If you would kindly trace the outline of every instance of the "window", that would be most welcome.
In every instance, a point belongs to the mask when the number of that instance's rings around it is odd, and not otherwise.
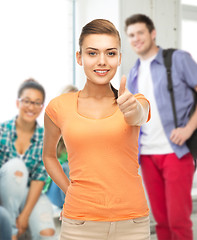
[[[8,0],[4,1],[0,1],[0,64],[1,68],[0,75],[1,82],[0,93],[0,105],[1,113],[0,122],[7,120],[13,117],[17,112],[15,101],[17,97],[17,90],[22,81],[30,77],[34,78],[42,84],[46,91],[46,104],[54,97],[60,93],[64,86],[73,82],[73,26],[72,28],[73,0],[68,0]]]

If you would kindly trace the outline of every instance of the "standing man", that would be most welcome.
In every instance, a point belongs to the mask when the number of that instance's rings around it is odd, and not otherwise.
[[[157,223],[156,228],[157,235],[159,240],[193,240],[192,223],[190,218],[192,211],[192,202],[191,193],[194,170],[194,162],[191,154],[185,143],[197,127],[197,108],[189,120],[189,114],[194,102],[192,89],[197,90],[197,65],[187,52],[179,50],[175,51],[172,58],[172,74],[175,102],[179,127],[175,129],[174,124],[174,120],[170,95],[167,86],[168,81],[163,59],[162,54],[163,50],[155,44],[156,32],[152,19],[142,14],[136,14],[126,19],[125,24],[125,28],[130,44],[134,51],[139,57],[135,65],[130,71],[128,81],[128,88],[134,94],[139,92],[145,95],[151,102],[152,120],[141,128],[140,148],[140,157],[142,173],[150,201],[152,212]]]

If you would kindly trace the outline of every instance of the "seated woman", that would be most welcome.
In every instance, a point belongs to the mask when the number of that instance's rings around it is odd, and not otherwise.
[[[21,235],[26,232],[27,228],[30,229],[32,240],[44,239],[57,240],[53,218],[53,210],[50,202],[45,194],[41,194],[47,176],[42,159],[43,137],[43,128],[39,126],[36,120],[40,114],[44,106],[45,92],[43,87],[38,82],[33,79],[28,79],[22,83],[18,91],[18,98],[16,102],[18,110],[18,115],[11,120],[0,124],[0,202],[2,206],[6,208],[9,213],[12,225],[12,240],[16,240]]]

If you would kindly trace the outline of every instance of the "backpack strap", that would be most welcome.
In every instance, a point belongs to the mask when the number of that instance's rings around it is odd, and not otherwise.
[[[164,64],[166,68],[167,75],[168,81],[168,89],[170,93],[172,106],[174,118],[174,122],[176,129],[178,126],[177,122],[176,109],[174,97],[173,86],[171,72],[172,61],[172,57],[173,53],[176,49],[175,49],[169,48],[171,49],[167,49],[163,50],[163,56]],[[196,140],[197,130],[195,130],[195,131],[191,137],[186,142],[187,145],[192,155],[194,160],[195,168],[196,170],[197,164],[196,151],[193,149],[196,149]],[[195,96],[194,101],[195,101],[194,108],[196,107],[197,101],[197,95],[195,91],[194,96]],[[191,112],[192,114],[192,111]]]
[[[176,113],[176,109],[174,95],[172,79],[171,69],[172,63],[172,58],[173,52],[177,49],[170,48],[168,49],[163,50],[163,56],[164,64],[166,68],[168,83],[168,89],[170,93],[172,106],[173,113],[174,119],[174,124],[177,129],[178,126]]]

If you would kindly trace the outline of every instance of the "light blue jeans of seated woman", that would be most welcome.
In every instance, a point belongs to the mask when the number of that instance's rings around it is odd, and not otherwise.
[[[0,201],[2,206],[6,208],[9,213],[11,219],[12,225],[12,235],[16,235],[18,231],[16,227],[16,219],[19,214],[24,207],[26,200],[29,188],[27,187],[28,177],[28,171],[24,163],[21,159],[16,159],[10,160],[1,167],[0,172]],[[46,195],[42,194],[33,209],[31,214],[29,218],[29,227],[31,234],[32,240],[57,240],[56,233],[52,236],[44,236],[40,235],[40,231],[47,229],[54,229],[55,232],[55,226],[53,220],[53,210],[50,201]],[[22,176],[16,176],[15,174],[16,170],[22,172]]]
[[[6,209],[1,206],[0,207],[0,240],[11,240],[12,238],[12,231],[11,222],[9,214]]]
[[[50,186],[47,192],[46,193],[46,194],[53,204],[60,208],[62,208],[65,200],[65,195],[63,191],[55,184],[56,183],[52,181]],[[63,167],[64,172],[69,179],[69,170],[68,161],[67,161],[62,164],[62,169]]]

